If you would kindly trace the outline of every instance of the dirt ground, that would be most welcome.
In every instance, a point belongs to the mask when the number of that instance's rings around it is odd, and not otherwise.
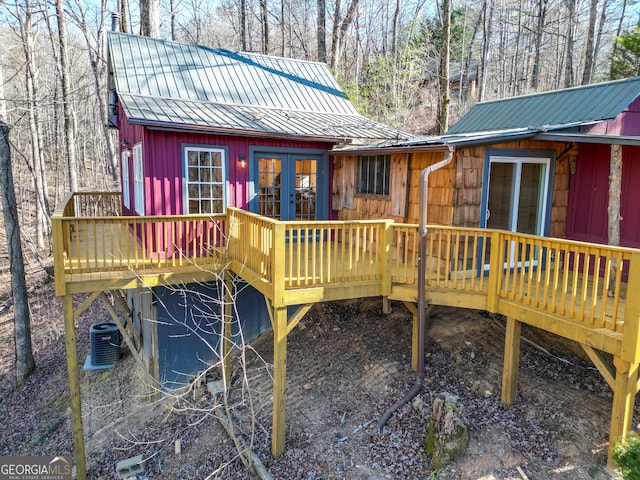
[[[288,337],[286,452],[275,461],[270,454],[272,391],[272,335],[266,334],[245,351],[246,375],[235,374],[229,405],[244,438],[275,478],[284,479],[579,479],[615,479],[605,468],[612,394],[605,381],[575,346],[532,328],[524,328],[518,402],[510,408],[499,402],[504,339],[504,320],[473,310],[432,307],[426,349],[426,378],[418,400],[399,409],[380,434],[374,430],[381,415],[413,386],[416,377],[410,366],[411,316],[401,303],[392,303],[393,313],[384,315],[380,298],[316,305]],[[234,446],[212,415],[213,397],[150,400],[150,390],[127,348],[114,369],[82,372],[83,411],[89,478],[116,479],[115,462],[141,454],[148,460],[141,479],[252,479],[238,458]],[[0,274],[0,450],[0,455],[73,455],[61,302],[54,296],[53,285],[36,265],[28,267],[37,369],[22,389],[13,387],[13,317],[7,267]],[[453,464],[435,472],[423,454],[432,397],[444,391],[459,396],[471,434],[465,455]],[[89,325],[109,318],[106,312],[96,303],[78,321],[77,336],[81,361],[89,351]]]

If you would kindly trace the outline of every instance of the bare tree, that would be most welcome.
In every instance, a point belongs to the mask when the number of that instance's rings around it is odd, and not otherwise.
[[[534,56],[533,67],[531,77],[531,88],[537,90],[539,84],[540,70],[541,55],[542,41],[544,33],[544,29],[547,13],[548,0],[537,0],[537,21],[534,39]]]
[[[103,20],[98,26],[95,46],[92,44],[91,35],[84,8],[83,0],[76,0],[76,8],[73,10],[75,23],[80,27],[84,37],[88,53],[88,58],[93,76],[94,90],[96,97],[102,130],[109,159],[109,168],[113,182],[118,181],[118,162],[113,138],[106,121],[107,115],[107,107],[106,101],[107,93],[104,84],[104,73],[105,67],[104,60],[105,56],[103,50],[105,42],[105,24]],[[101,0],[101,18],[104,19],[107,12],[107,0]]]
[[[56,0],[56,14],[58,22],[59,60],[60,61],[61,85],[62,92],[65,140],[65,151],[67,159],[70,190],[73,192],[78,191],[77,168],[74,125],[72,115],[72,109],[70,89],[67,44],[65,14],[62,0]]]
[[[178,40],[177,36],[176,15],[176,9],[175,0],[170,0],[170,23],[171,37],[172,41],[176,41]]]
[[[586,85],[591,83],[592,79],[595,50],[594,44],[595,42],[595,35],[597,15],[598,0],[591,0],[588,30],[585,51],[585,57],[583,75],[581,84]]]
[[[450,99],[449,78],[450,36],[451,38],[451,0],[443,0],[442,5],[442,43],[440,53],[439,74],[440,100],[438,106],[438,115],[436,129],[436,134],[443,134],[448,128]]]
[[[491,40],[493,17],[493,0],[484,0],[482,12],[483,20],[483,33],[481,57],[479,72],[479,86],[478,101],[483,101],[485,94],[487,80],[489,48]]]
[[[317,0],[317,51],[318,61],[326,63],[327,59],[326,42],[326,0]]]
[[[596,43],[594,49],[592,70],[591,77],[593,79],[596,70],[597,60],[600,51],[603,32],[606,21],[607,15],[608,0],[604,0],[603,2],[599,24],[598,31],[596,38]]]
[[[24,6],[24,18],[20,11],[20,7],[16,4],[17,14],[20,24],[21,41],[25,58],[25,82],[31,138],[31,162],[29,166],[32,174],[36,199],[35,203],[36,219],[36,241],[38,248],[45,249],[45,236],[49,237],[50,227],[50,209],[47,191],[47,182],[45,172],[44,150],[39,110],[39,100],[36,83],[37,73],[34,57],[35,39],[32,29],[32,5],[30,0],[26,0]]]
[[[119,5],[120,17],[120,31],[124,33],[128,33],[127,10],[127,0],[119,0],[118,5]]]
[[[154,38],[158,38],[160,36],[159,31],[160,16],[159,15],[159,0],[140,0],[140,18],[141,24],[140,31],[140,35]]]
[[[622,9],[621,14],[619,18],[618,25],[616,31],[616,37],[620,36],[622,32],[623,24],[625,17],[628,0],[623,0],[622,5]],[[616,57],[616,53],[618,45],[618,42],[614,41],[613,44],[613,48],[611,56],[610,71],[610,77],[613,78],[614,76],[614,60]]]
[[[334,24],[332,35],[331,64],[331,68],[336,68],[339,63],[339,60],[347,32],[355,16],[359,4],[359,0],[351,0],[351,1],[344,17],[340,22],[341,14],[341,0],[336,0],[336,6]]]
[[[268,5],[267,0],[260,0],[260,15],[261,23],[262,53],[267,54],[269,53],[269,33],[268,10]]]
[[[241,47],[243,51],[247,51],[247,30],[246,32],[247,24],[247,13],[246,0],[240,0],[240,31]]]
[[[23,384],[35,367],[31,341],[31,323],[21,239],[11,158],[11,151],[9,143],[9,128],[6,122],[6,107],[4,91],[4,81],[3,62],[0,62],[0,192],[2,196],[3,213],[11,275],[11,283],[14,308],[15,348],[16,380],[18,386]]]
[[[576,23],[576,0],[565,0],[568,10],[568,18],[566,28],[567,28],[566,35],[566,52],[565,77],[564,86],[567,88],[574,86],[574,70],[573,66],[574,46],[574,35]]]
[[[397,52],[397,44],[399,31],[399,23],[401,8],[400,0],[396,0],[395,10],[394,12],[392,30],[392,43],[391,52],[392,56],[395,56]]]

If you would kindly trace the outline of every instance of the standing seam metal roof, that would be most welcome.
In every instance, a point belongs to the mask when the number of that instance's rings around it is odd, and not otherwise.
[[[550,130],[614,119],[640,95],[640,76],[616,81],[522,96],[476,104],[467,114],[448,130],[446,134],[461,134],[477,132],[513,130],[521,128],[535,130]]]
[[[365,118],[358,113],[325,64],[305,61],[184,44],[114,32],[109,32],[110,59],[117,93],[129,120],[135,123],[165,124],[176,126],[247,130],[266,133],[334,138],[401,140],[411,138],[409,134]]]

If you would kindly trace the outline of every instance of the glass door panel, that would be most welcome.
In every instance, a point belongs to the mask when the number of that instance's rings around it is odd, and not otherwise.
[[[492,163],[490,171],[489,192],[487,214],[487,228],[509,230],[511,230],[512,218],[512,203],[514,187],[515,171],[515,164],[511,163]]]
[[[260,215],[272,218],[280,219],[282,210],[282,187],[281,183],[282,175],[282,159],[277,157],[258,157],[257,161],[258,165],[258,185],[259,197],[258,202]]]
[[[317,160],[313,159],[296,159],[295,197],[295,220],[316,220],[317,178]]]
[[[541,189],[543,169],[543,164],[538,164],[526,163],[522,165],[521,173],[520,190],[518,202],[518,210],[517,223],[515,231],[522,233],[538,235],[542,234],[540,222],[542,214],[541,201],[542,194]]]
[[[488,192],[485,204],[485,227],[542,236],[544,234],[545,218],[547,207],[550,159],[541,158],[492,157],[489,164]],[[515,244],[506,249],[510,252],[509,258],[505,258],[505,268],[510,265],[512,269],[515,265],[527,267],[537,265],[539,254],[536,249],[533,253],[527,249],[516,252]],[[489,238],[484,261],[484,268],[487,272],[491,246]]]

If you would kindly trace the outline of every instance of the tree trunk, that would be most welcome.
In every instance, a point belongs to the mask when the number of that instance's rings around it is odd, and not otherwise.
[[[620,246],[620,225],[621,219],[620,211],[621,199],[622,177],[622,145],[611,145],[610,168],[609,184],[608,207],[608,244],[614,246]],[[615,284],[615,274],[617,270],[617,258],[612,261],[612,270],[611,279],[609,287],[609,294],[612,295]]]
[[[393,18],[392,33],[392,42],[391,53],[392,57],[395,57],[397,52],[398,32],[400,15],[401,11],[400,6],[401,8],[400,0],[396,0],[396,4]]]
[[[65,144],[65,152],[67,159],[69,181],[71,192],[78,192],[77,168],[76,151],[74,128],[70,90],[66,32],[66,26],[64,8],[62,0],[56,0],[56,14],[58,22],[58,34],[60,57],[59,56],[60,66],[64,124]]]
[[[281,50],[280,57],[286,57],[285,51],[286,37],[286,0],[281,0],[280,24],[281,26]],[[291,42],[291,36],[290,39]]]
[[[120,0],[119,2],[120,18],[120,31],[124,33],[128,33],[127,10],[127,5],[126,0]]]
[[[595,48],[594,50],[596,24],[597,14],[598,0],[591,0],[588,31],[587,36],[585,50],[585,55],[584,68],[581,85],[586,85],[590,84],[592,80],[593,67]]]
[[[113,182],[118,182],[118,161],[112,136],[106,121],[108,107],[106,103],[107,93],[103,81],[103,76],[100,66],[101,59],[107,58],[102,51],[105,35],[105,25],[103,21],[99,26],[95,48],[93,48],[91,41],[91,36],[88,25],[83,4],[83,0],[76,0],[77,12],[77,16],[76,21],[83,34],[88,51],[88,56],[90,65],[94,78],[94,89],[97,100],[99,112],[99,121],[103,134],[109,158],[109,164],[108,166]],[[101,5],[101,18],[105,18],[107,11],[107,0],[102,0]],[[97,166],[94,166],[94,171],[98,171]]]
[[[327,62],[326,42],[326,0],[317,0],[317,49],[318,61],[325,63]]]
[[[335,8],[334,13],[334,19],[332,31],[331,59],[330,67],[333,69],[336,69],[338,62],[338,57],[340,48],[339,43],[340,36],[339,34],[340,22],[342,6],[342,0],[336,0]]]
[[[331,59],[332,67],[337,68],[339,59],[343,49],[346,36],[352,21],[356,14],[360,0],[351,0],[351,2],[342,22],[340,22],[340,27],[337,33],[337,41],[335,40],[336,36],[336,32],[334,30],[334,43],[331,47],[332,54]],[[337,2],[336,7],[341,2]],[[336,15],[338,12],[336,9]]]
[[[574,73],[573,66],[574,44],[574,32],[576,21],[576,0],[566,0],[568,11],[566,50],[565,79],[564,85],[566,89],[574,86]]]
[[[467,55],[464,64],[463,73],[462,71],[460,88],[461,90],[461,95],[464,88],[468,89],[469,81],[469,71],[471,63],[476,36],[482,21],[482,14],[479,14],[471,37],[469,43],[467,50]],[[476,72],[478,72],[477,65],[476,67]],[[475,81],[478,81],[477,75]]]
[[[479,86],[478,101],[480,102],[484,101],[487,80],[489,48],[492,30],[493,4],[493,0],[485,0],[483,7],[483,36],[481,58],[481,62],[479,70],[480,79],[479,80]]]
[[[160,20],[159,13],[159,0],[140,0],[140,16],[141,26],[140,35],[153,38],[159,38],[159,24]]]
[[[44,155],[42,134],[40,123],[38,97],[36,83],[36,68],[34,58],[34,36],[32,30],[32,6],[30,0],[26,0],[24,7],[25,18],[20,23],[23,49],[25,56],[25,83],[27,98],[27,103],[29,107],[29,124],[31,139],[32,164],[30,165],[32,173],[35,193],[36,243],[39,249],[45,249],[45,236],[48,237],[50,226],[50,210],[47,191],[47,184],[44,172]]]
[[[592,68],[591,77],[593,79],[596,67],[601,45],[602,36],[604,28],[606,21],[607,14],[608,0],[604,0],[601,13],[596,40],[593,57],[593,64]],[[613,41],[614,47],[617,42]]]
[[[240,31],[241,47],[243,51],[247,51],[247,37],[246,26],[247,22],[246,7],[246,0],[240,0]]]
[[[268,11],[268,7],[267,0],[260,0],[260,10],[262,30],[262,53],[267,54],[269,53],[269,34]]]
[[[176,41],[178,40],[177,36],[176,19],[176,11],[175,0],[170,0],[170,23],[171,37],[172,41]]]
[[[10,266],[12,294],[14,307],[16,382],[18,386],[22,385],[35,368],[35,361],[33,355],[31,340],[30,313],[27,290],[15,191],[11,161],[11,152],[9,144],[9,129],[6,123],[6,106],[5,102],[3,66],[0,62],[0,193],[2,197],[4,224],[6,233],[8,254]]]
[[[622,9],[617,28],[616,33],[616,37],[620,36],[622,31],[623,21],[624,21],[627,4],[627,0],[623,0]],[[614,60],[616,57],[617,50],[617,46],[618,42],[614,40],[611,58],[610,73],[610,77],[613,78],[614,74]]]
[[[450,38],[451,0],[443,0],[442,7],[442,42],[440,54],[439,77],[440,96],[438,116],[436,128],[436,134],[444,134],[448,128],[448,122],[450,102],[449,74]]]
[[[531,85],[532,89],[537,90],[539,83],[540,72],[541,52],[543,34],[547,11],[548,0],[538,0],[538,10],[537,25],[534,40],[534,60],[531,79]]]

